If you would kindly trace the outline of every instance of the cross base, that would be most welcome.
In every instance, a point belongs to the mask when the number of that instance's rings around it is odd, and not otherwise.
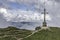
[[[42,27],[40,28],[45,30],[48,29],[49,30],[51,28],[47,27],[47,25],[46,21],[44,21]]]
[[[47,23],[44,21],[42,26],[45,27],[47,27]]]
[[[41,29],[47,30],[48,29],[49,31],[49,27],[41,27]]]

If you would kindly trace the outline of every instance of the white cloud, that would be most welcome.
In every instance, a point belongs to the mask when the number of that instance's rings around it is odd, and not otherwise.
[[[7,13],[7,10],[4,8],[0,8],[0,13]]]
[[[8,21],[20,22],[23,21],[37,21],[42,20],[40,19],[44,17],[41,17],[39,13],[37,12],[29,11],[17,10],[19,11],[14,10],[10,10],[3,8],[0,9],[2,11],[0,13],[3,14],[4,18]],[[47,20],[51,20],[49,18],[51,17],[47,16]],[[7,12],[7,10],[8,10],[8,11]],[[14,12],[13,13],[13,11],[14,11]]]
[[[52,20],[50,15],[46,14],[46,20],[50,20],[51,21]],[[42,21],[44,19],[44,15],[42,13],[41,17]]]
[[[12,17],[13,19],[13,15],[10,13],[8,13],[7,9],[3,8],[0,8],[0,13],[3,14],[4,18],[7,19],[8,22]]]
[[[16,2],[16,0],[8,0],[6,1]]]
[[[3,0],[2,0],[2,2],[0,1],[0,3],[4,4],[1,7],[4,7],[4,8],[0,8],[0,13],[3,14],[4,19],[6,19],[7,21],[11,21],[11,22],[20,22],[20,21],[34,21],[35,20],[35,21],[38,21],[39,20],[40,21],[40,20],[43,20],[43,15],[40,14],[41,14],[32,10],[32,11],[23,11],[24,9],[23,10],[16,10],[15,8],[14,10],[10,10],[5,8],[12,8],[12,6],[9,5],[10,2],[15,2],[21,4],[21,3],[26,5],[30,7],[31,5],[35,5],[36,11],[39,11],[40,12],[41,10],[43,10],[43,6],[45,5],[43,3],[44,3],[44,0],[8,0],[3,2]],[[47,20],[49,20],[49,21],[52,20],[51,23],[50,22],[48,22],[48,24],[55,25],[56,26],[56,25],[59,25],[60,26],[59,20],[60,21],[60,16],[59,15],[60,15],[60,3],[59,3],[53,0],[45,0],[46,3],[46,8],[48,12],[49,13],[46,18]],[[40,9],[40,10],[37,10],[37,9]],[[52,20],[52,18],[54,19]],[[56,24],[54,22],[56,22]],[[24,27],[27,28],[24,26]],[[49,15],[49,14],[51,14]],[[39,24],[40,25],[40,23]],[[33,7],[33,6],[32,6]],[[58,15],[58,16],[57,16]],[[56,17],[57,16],[57,17]],[[3,22],[4,23],[4,22]],[[29,26],[29,25],[28,25]],[[28,28],[29,28],[29,27]],[[31,28],[32,28],[32,27]]]

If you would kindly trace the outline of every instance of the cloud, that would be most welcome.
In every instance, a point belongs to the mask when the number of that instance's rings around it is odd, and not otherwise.
[[[14,16],[12,14],[8,13],[7,9],[3,8],[0,8],[0,12],[4,17],[5,18],[6,18],[8,22],[10,19],[11,18]]]
[[[52,20],[51,16],[47,14],[46,16],[46,20]],[[39,16],[41,16],[41,19],[45,20],[44,19],[44,15],[43,14]]]
[[[3,8],[0,8],[0,13],[7,13],[7,10]]]
[[[6,13],[6,10],[5,9],[3,10],[3,8],[2,9],[0,9],[0,28],[4,28],[11,24],[10,23],[6,21],[2,13]],[[3,11],[2,10],[3,10]]]
[[[60,2],[60,0],[55,0],[56,2]]]
[[[2,13],[4,17],[7,21],[12,21],[13,23],[13,21],[17,22],[28,21],[37,21],[42,20],[40,19],[44,17],[40,17],[42,16],[37,12],[29,11],[17,10],[19,11],[14,10],[10,11],[12,10],[8,10],[4,8],[1,8],[0,11],[1,15]],[[46,16],[47,20],[51,20],[49,18],[51,17],[47,16],[47,18]],[[13,13],[13,11],[14,11],[14,12]],[[33,14],[32,15],[32,13],[33,13]]]
[[[42,17],[43,15],[40,14],[43,12],[43,9],[44,9],[44,0],[0,0],[0,15],[2,15],[3,16],[3,18],[5,21],[10,21],[10,22],[22,22],[22,21],[41,21],[44,18]],[[59,20],[60,21],[60,17],[59,16],[60,15],[60,3],[59,0],[45,0],[46,3],[45,6],[48,13],[47,18],[48,20],[52,20],[50,22],[47,23],[51,25],[57,25],[58,26],[58,25],[60,26]],[[15,5],[15,4],[19,4],[19,8],[11,5],[12,2]],[[25,9],[28,9],[29,11],[26,11]],[[22,5],[24,5],[24,9]],[[13,7],[15,7],[14,9]],[[1,19],[2,19],[2,16]],[[22,5],[21,5],[22,4]],[[48,16],[49,15],[49,16]],[[51,18],[52,18],[52,19]]]

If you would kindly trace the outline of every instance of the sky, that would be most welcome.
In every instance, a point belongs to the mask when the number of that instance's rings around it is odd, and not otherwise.
[[[0,0],[0,28],[4,28],[12,25],[13,26],[14,26],[25,29],[33,29],[38,26],[41,26],[43,21],[43,14],[42,14],[45,6],[46,9],[46,12],[48,12],[48,14],[46,14],[46,21],[48,25],[49,26],[60,27],[60,21],[59,23],[60,19],[60,0]],[[45,1],[45,5],[44,7],[44,3]],[[24,25],[24,23],[25,23],[25,24]],[[21,25],[22,25],[22,26],[21,27]]]

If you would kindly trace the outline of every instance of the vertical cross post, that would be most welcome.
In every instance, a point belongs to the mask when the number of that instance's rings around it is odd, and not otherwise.
[[[44,16],[43,27],[47,27],[46,18],[46,9],[44,7]]]
[[[46,19],[46,15],[47,13],[45,7],[45,0],[44,3],[44,13],[43,11],[44,16],[43,27],[47,27]]]

